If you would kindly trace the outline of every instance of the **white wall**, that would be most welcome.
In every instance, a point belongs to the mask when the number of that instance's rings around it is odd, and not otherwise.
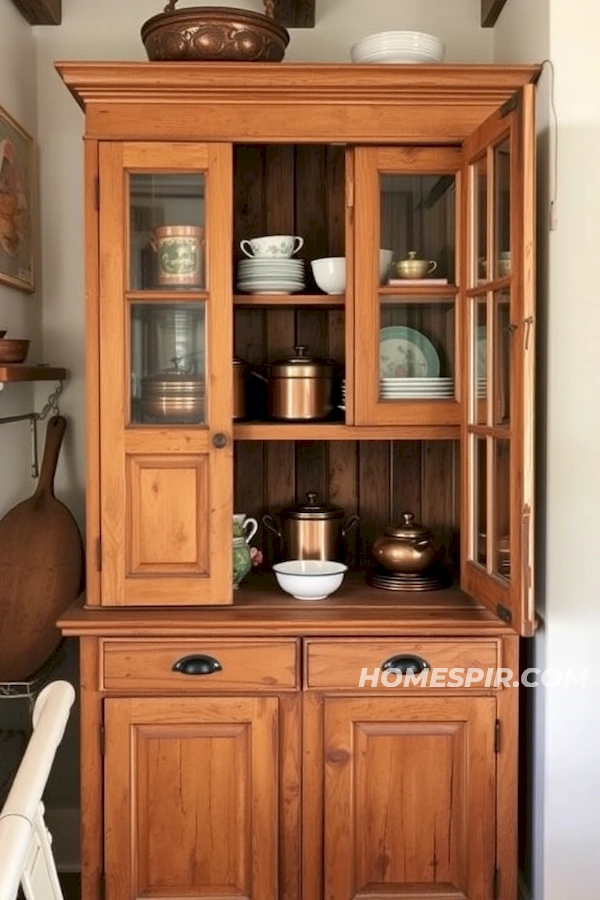
[[[567,896],[595,900],[600,896],[598,849],[600,830],[600,772],[598,748],[600,744],[600,672],[597,662],[600,643],[600,598],[595,541],[600,503],[600,416],[600,374],[598,336],[600,332],[600,291],[596,274],[600,233],[597,202],[600,197],[600,56],[598,52],[600,9],[596,0],[579,0],[575,8],[562,0],[550,0],[551,19],[550,48],[556,71],[556,104],[558,116],[559,162],[556,231],[551,233],[549,248],[548,420],[546,651],[548,666],[590,665],[593,683],[585,690],[547,691],[544,836],[545,856],[545,900],[560,900]],[[581,557],[581,536],[590,552]]]
[[[541,392],[540,455],[544,479],[540,486],[541,563],[540,576],[543,629],[535,641],[533,655],[538,665],[563,671],[569,667],[591,669],[588,688],[547,689],[531,702],[534,726],[527,739],[534,744],[533,805],[526,827],[534,829],[533,900],[596,900],[600,895],[600,875],[597,863],[600,823],[598,747],[600,743],[600,672],[597,662],[600,637],[600,591],[597,585],[595,538],[600,500],[600,422],[599,418],[600,376],[597,336],[600,328],[600,294],[594,272],[600,238],[597,204],[600,193],[600,174],[597,163],[600,152],[600,61],[596,41],[600,30],[600,9],[594,0],[580,0],[576,5],[557,0],[509,0],[496,31],[496,59],[504,61],[551,58],[555,71],[555,94],[558,128],[555,133],[549,105],[551,78],[547,71],[540,84],[540,170],[540,326],[547,345],[540,358],[540,370],[546,380]],[[549,230],[548,203],[554,180],[555,136],[558,140],[558,184],[555,230]]]
[[[10,2],[0,3],[0,105],[6,110],[31,134],[35,137],[37,112],[36,97],[36,49],[32,31]],[[0,425],[0,516],[15,503],[30,494],[35,486],[31,479],[29,462],[30,446],[28,422]],[[41,359],[41,317],[39,294],[31,295],[0,284],[0,329],[8,330],[7,337],[31,339],[30,361]],[[0,417],[17,415],[33,410],[34,388],[31,384],[7,386],[0,394]]]

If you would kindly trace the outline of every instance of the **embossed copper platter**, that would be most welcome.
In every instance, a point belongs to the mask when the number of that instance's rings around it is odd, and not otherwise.
[[[174,8],[178,0],[170,0],[163,12],[147,20],[142,26],[141,34],[149,59],[153,61],[223,61],[246,62],[278,62],[282,60],[289,40],[289,32],[275,22],[273,16],[274,0],[264,0],[266,14],[226,7],[195,7],[178,10]]]

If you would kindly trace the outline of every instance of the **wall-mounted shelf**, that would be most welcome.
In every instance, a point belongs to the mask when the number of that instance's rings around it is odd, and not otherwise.
[[[311,295],[299,293],[295,294],[235,294],[233,299],[236,306],[277,306],[304,307],[308,306],[329,307],[343,307],[345,303],[345,295],[337,295],[319,294]]]
[[[0,364],[0,382],[17,382],[32,381],[53,380],[64,381],[68,372],[65,368],[53,367],[48,365],[6,364]]]
[[[30,425],[31,443],[31,476],[36,479],[39,475],[37,437],[37,423],[45,419],[49,414],[60,415],[58,400],[63,390],[63,383],[66,379],[68,374],[66,368],[53,367],[41,364],[34,366],[22,364],[0,364],[0,391],[2,391],[5,383],[28,382],[47,380],[58,381],[58,385],[50,395],[45,405],[40,413],[31,412],[8,416],[0,418],[0,425],[13,423],[28,420]]]

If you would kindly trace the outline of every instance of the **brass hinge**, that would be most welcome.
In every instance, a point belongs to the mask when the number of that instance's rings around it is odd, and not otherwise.
[[[105,744],[106,746],[105,737],[105,729],[103,725],[101,725],[99,734],[100,742],[100,751],[102,756],[106,755],[105,754]]]
[[[493,900],[499,900],[500,894],[500,871],[498,867],[495,867],[493,877]]]
[[[95,204],[95,210],[98,211],[100,207],[100,182],[99,177],[95,178],[94,188],[95,198],[94,200]]]
[[[520,101],[520,93],[516,92],[502,105],[499,112],[502,118],[506,116],[513,111],[518,108]]]
[[[499,719],[496,719],[495,723],[494,736],[494,752],[499,754],[501,747],[501,723]]]
[[[97,571],[102,571],[102,543],[100,535],[96,540],[96,557]]]

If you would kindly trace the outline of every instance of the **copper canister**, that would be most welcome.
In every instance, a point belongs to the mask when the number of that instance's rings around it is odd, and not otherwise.
[[[327,418],[333,409],[332,397],[333,389],[333,364],[306,356],[306,346],[295,346],[296,355],[272,364],[269,371],[268,412],[269,416],[276,419],[295,420],[311,420]]]
[[[234,357],[233,362],[233,419],[243,419],[246,415],[246,375],[247,367],[243,360]]]
[[[343,509],[318,502],[317,492],[308,492],[306,503],[283,510],[280,515],[281,528],[278,528],[273,518],[268,515],[263,517],[263,524],[279,537],[281,544],[281,552],[284,559],[311,559],[344,561],[345,538],[358,522],[360,517],[353,515],[344,522],[345,514]]]

